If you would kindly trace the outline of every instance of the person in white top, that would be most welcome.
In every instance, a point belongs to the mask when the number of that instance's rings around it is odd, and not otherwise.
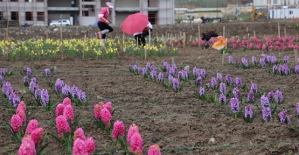
[[[149,22],[148,21],[148,25],[144,28],[142,32],[137,32],[132,35],[135,37],[136,42],[138,42],[138,45],[141,45],[141,42],[144,47],[146,43],[145,38],[145,37],[149,35],[149,29],[152,34],[153,30],[153,27],[151,23]]]

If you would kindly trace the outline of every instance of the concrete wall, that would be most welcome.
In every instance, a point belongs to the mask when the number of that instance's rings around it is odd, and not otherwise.
[[[135,13],[133,12],[116,12],[115,15],[116,13],[115,24],[116,25],[121,25],[121,24],[127,16],[130,16],[128,15]]]
[[[79,18],[79,25],[86,26],[93,25],[96,21],[97,23],[97,18],[94,16],[90,16],[92,17],[83,17]]]
[[[71,7],[71,0],[48,0],[48,7]]]
[[[159,8],[157,24],[162,25],[169,24],[173,24],[175,23],[174,12],[174,0],[159,0]]]
[[[139,0],[115,0],[115,4],[113,4],[117,7],[139,7]]]

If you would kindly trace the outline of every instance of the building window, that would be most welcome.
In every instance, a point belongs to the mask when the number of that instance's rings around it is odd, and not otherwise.
[[[12,2],[18,2],[18,0],[9,0]]]
[[[25,12],[25,20],[28,21],[32,21],[33,20],[32,16],[33,16],[32,12]]]
[[[292,13],[293,15],[293,11],[289,11],[290,16]]]
[[[11,12],[11,20],[18,20],[19,18],[18,12]]]
[[[25,2],[32,2],[34,0],[25,0]]]
[[[260,4],[264,4],[264,0],[260,0]]]
[[[89,16],[89,12],[87,11],[82,11],[82,16]]]
[[[44,2],[44,0],[36,0],[36,2]]]
[[[290,0],[288,0],[288,5],[290,5]]]
[[[0,20],[4,19],[3,18],[3,14],[4,13],[0,12]],[[0,1],[1,1],[2,0],[0,0]]]
[[[45,21],[45,19],[44,12],[37,12],[37,21]]]
[[[254,4],[259,4],[259,0],[254,0]]]
[[[277,0],[273,0],[273,4],[278,4]]]

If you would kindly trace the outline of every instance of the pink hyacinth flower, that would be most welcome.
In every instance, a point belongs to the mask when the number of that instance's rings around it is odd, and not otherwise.
[[[26,123],[26,114],[24,110],[19,110],[18,113],[15,114],[19,115],[22,120],[22,123]]]
[[[134,133],[131,138],[130,149],[130,151],[134,153],[135,154],[142,154],[143,146],[143,140],[140,134],[138,133]]]
[[[102,106],[98,104],[97,103],[94,107],[94,115],[95,119],[99,120],[101,118],[101,114]]]
[[[70,133],[70,127],[65,116],[61,115],[57,117],[56,120],[56,127],[59,135],[62,136],[63,136],[64,131],[65,132]]]
[[[139,130],[137,125],[136,124],[132,124],[129,128],[127,136],[127,142],[131,143],[129,142],[131,142],[131,138],[134,133],[139,133]]]
[[[33,141],[30,136],[27,136],[23,138],[22,141],[22,142],[18,151],[18,155],[36,155],[36,151],[34,142]]]
[[[161,155],[160,149],[159,145],[155,144],[150,146],[148,151],[148,155]]]
[[[112,103],[110,102],[106,102],[103,106],[103,108],[107,108],[111,113],[113,109],[112,107]]]
[[[23,122],[20,116],[16,114],[15,114],[11,117],[11,121],[10,124],[14,132],[20,131],[19,130],[22,125],[22,121]]]
[[[84,132],[82,128],[80,128],[76,129],[76,131],[74,133],[74,140],[76,140],[78,138],[82,140],[86,140],[86,138]]]
[[[123,137],[124,136],[125,126],[123,122],[118,120],[114,122],[114,124],[112,133],[112,137],[115,141],[116,140],[118,139],[118,135],[119,136]]]
[[[95,142],[93,138],[94,137],[90,137],[85,140],[85,144],[87,151],[88,154],[92,154],[95,150]]]
[[[85,141],[78,138],[74,141],[73,149],[72,150],[72,154],[75,155],[90,155],[87,153],[87,149],[85,145]]]
[[[67,120],[71,120],[72,124],[74,123],[74,113],[72,105],[68,105],[66,106],[65,107],[63,112],[63,116],[65,116]]]
[[[38,128],[34,130],[30,135],[31,139],[32,139],[36,146],[38,146],[42,138],[44,131],[44,129],[42,128]]]
[[[66,106],[69,105],[71,105],[71,101],[70,98],[66,97],[63,101],[63,103],[62,104]]]
[[[33,120],[30,120],[26,128],[26,134],[31,134],[34,130],[38,128],[39,124],[38,126],[38,121],[35,119],[31,119]]]
[[[57,105],[55,110],[56,116],[57,117],[61,115],[63,115],[63,113],[65,106],[65,105],[61,103]]]
[[[107,108],[103,108],[101,111],[101,118],[103,122],[106,126],[109,126],[110,121],[112,118],[112,116],[110,112]]]
[[[26,106],[24,102],[22,100],[18,105],[16,111],[17,114],[20,110],[24,110],[22,111],[26,112]]]

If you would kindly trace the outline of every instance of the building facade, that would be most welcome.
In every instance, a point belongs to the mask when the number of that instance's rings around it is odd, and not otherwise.
[[[277,7],[286,6],[295,7],[299,5],[299,0],[253,0],[253,5],[259,7],[269,7],[267,6],[271,7],[269,6],[273,7]]]
[[[81,25],[85,26],[92,25],[97,21],[97,16],[102,7],[104,7],[106,2],[111,2],[114,4],[114,8],[111,13],[112,25],[120,25],[125,18],[132,13],[141,12],[149,15],[149,21],[153,24],[161,25],[168,24],[175,24],[174,9],[174,0],[0,0],[0,19],[19,20],[20,24],[22,25],[26,23],[30,25],[40,26],[49,25],[50,22],[54,20],[65,19],[69,19],[73,25]]]

